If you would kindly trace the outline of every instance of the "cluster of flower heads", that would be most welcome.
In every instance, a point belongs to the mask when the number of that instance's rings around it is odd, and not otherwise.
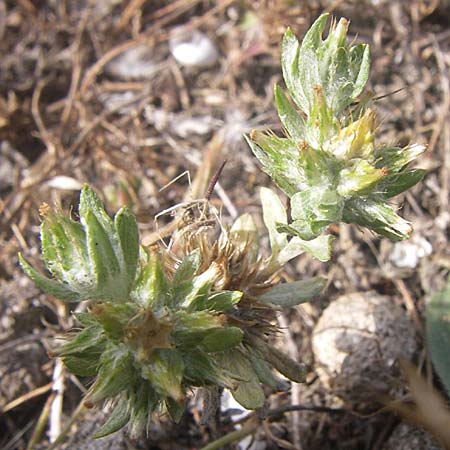
[[[321,233],[331,224],[343,221],[363,226],[393,239],[404,239],[410,234],[410,225],[398,216],[388,202],[390,198],[414,185],[423,177],[423,170],[406,168],[424,149],[420,146],[399,147],[374,146],[375,118],[368,99],[357,100],[367,81],[370,64],[369,48],[362,44],[354,46],[346,42],[347,20],[332,25],[327,40],[321,40],[328,16],[322,15],[313,25],[300,45],[289,29],[283,38],[282,67],[287,89],[299,112],[279,87],[275,88],[276,105],[287,136],[279,137],[269,132],[253,132],[248,142],[266,171],[290,199],[290,218],[279,196],[266,187],[261,189],[263,217],[269,235],[271,254],[267,257],[261,256],[257,228],[250,215],[244,214],[229,228],[223,226],[206,200],[191,203],[183,207],[169,246],[158,243],[148,248],[141,246],[136,219],[125,206],[111,219],[96,194],[86,185],[81,192],[77,221],[60,211],[42,208],[41,238],[43,260],[52,277],[48,279],[20,257],[22,268],[43,291],[69,302],[89,301],[86,311],[75,315],[80,327],[67,333],[63,344],[54,351],[73,374],[92,379],[85,404],[111,403],[112,414],[96,435],[105,436],[127,425],[132,436],[140,435],[154,415],[167,412],[175,420],[179,420],[184,410],[188,392],[193,388],[229,388],[239,404],[252,409],[262,407],[265,400],[263,384],[275,390],[281,386],[279,374],[298,383],[304,379],[305,368],[271,345],[277,330],[275,316],[278,308],[294,306],[317,295],[325,285],[321,277],[277,285],[277,273],[286,262],[306,250],[324,262],[330,258],[332,237]]]
[[[410,188],[422,179],[425,171],[406,167],[426,149],[421,145],[411,145],[404,148],[383,145],[375,146],[376,121],[369,97],[358,99],[368,81],[370,65],[369,47],[365,44],[352,45],[346,41],[348,21],[342,18],[336,25],[333,21],[327,39],[321,39],[327,20],[327,13],[317,19],[300,44],[289,29],[285,34],[282,47],[282,64],[284,80],[293,105],[280,87],[275,86],[275,99],[280,119],[285,129],[286,137],[279,137],[270,132],[254,131],[247,140],[264,169],[290,198],[291,222],[287,225],[279,222],[278,229],[305,241],[312,241],[320,237],[322,248],[330,244],[331,236],[326,240],[322,234],[330,224],[342,222],[357,224],[396,241],[408,238],[412,230],[408,222],[398,216],[389,201],[392,197]]]
[[[220,387],[230,389],[237,401],[247,408],[263,407],[265,397],[261,383],[275,389],[281,385],[272,368],[295,381],[303,381],[304,367],[269,345],[277,331],[273,323],[276,307],[304,302],[323,288],[322,278],[272,287],[270,280],[279,267],[271,258],[263,260],[258,252],[256,227],[249,215],[244,215],[228,230],[223,228],[217,240],[212,237],[213,230],[194,217],[195,232],[191,232],[185,221],[177,241],[178,253],[160,245],[144,248],[140,246],[136,220],[127,208],[121,209],[111,220],[93,189],[85,186],[80,197],[79,222],[64,214],[45,208],[41,229],[42,251],[44,261],[53,278],[44,277],[21,258],[22,267],[41,289],[66,301],[90,301],[87,311],[75,315],[81,327],[65,335],[65,343],[54,351],[72,373],[82,377],[93,377],[94,381],[86,396],[86,405],[109,401],[113,406],[112,415],[96,435],[101,436],[111,433],[128,424],[131,434],[137,437],[145,428],[154,413],[168,412],[174,420],[179,420],[184,410],[187,391],[194,387]],[[202,216],[209,207],[206,201],[189,207],[193,210],[202,205]]]

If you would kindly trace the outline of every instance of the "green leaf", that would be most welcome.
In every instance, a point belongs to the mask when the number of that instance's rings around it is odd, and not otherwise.
[[[130,318],[136,317],[139,313],[139,306],[133,303],[129,302],[114,303],[110,302],[101,302],[92,307],[91,312],[96,318],[99,324],[101,324],[102,330],[109,339],[116,341],[123,339],[126,328],[130,325]]]
[[[158,309],[166,305],[169,299],[170,289],[170,285],[164,272],[158,252],[154,249],[149,249],[148,259],[139,275],[132,293],[137,302],[147,307],[151,307]]]
[[[175,323],[175,328],[172,334],[179,339],[181,344],[183,338],[192,333],[202,333],[214,329],[219,328],[223,326],[223,315],[204,310],[200,311],[194,311],[178,310],[173,313],[173,319]]]
[[[307,371],[304,364],[298,362],[293,360],[282,352],[276,349],[270,349],[270,355],[267,359],[279,372],[287,378],[293,381],[300,383],[305,382],[306,375]]]
[[[199,345],[208,353],[215,352],[219,352],[223,351],[228,350],[240,344],[243,338],[244,334],[240,328],[236,327],[228,327],[224,328],[221,328],[209,331]]]
[[[95,439],[107,436],[119,430],[125,426],[128,422],[130,418],[130,412],[126,398],[121,397],[115,406],[110,416],[106,422],[97,430],[93,437]]]
[[[76,355],[71,355],[63,357],[63,362],[67,369],[73,374],[80,377],[91,377],[96,375],[98,371],[100,353],[94,353],[90,354],[88,352]]]
[[[243,136],[253,153],[263,166],[263,170],[273,179],[274,179],[276,171],[274,169],[272,162],[272,158],[267,155],[252,139],[254,139],[244,134]]]
[[[248,349],[248,354],[249,360],[254,370],[257,375],[260,382],[270,387],[275,390],[279,388],[280,382],[274,375],[269,365],[260,357],[256,355],[254,351]]]
[[[197,347],[196,350],[187,352],[183,354],[185,369],[184,379],[187,380],[196,386],[203,386],[209,384],[229,388],[235,388],[236,383],[227,367],[219,367],[218,363],[216,360],[216,355],[209,354]]]
[[[137,222],[135,217],[128,208],[124,207],[116,214],[114,223],[117,233],[121,250],[122,250],[123,257],[128,280],[128,290],[130,289],[135,280],[139,254],[139,234]]]
[[[62,228],[59,223],[54,221],[53,218],[45,218],[40,227],[40,235],[42,250],[42,256],[45,264],[52,275],[60,277],[61,271],[59,258],[60,258],[55,242],[56,232],[63,236]],[[55,231],[55,224],[57,228]]]
[[[104,209],[104,207],[100,199],[92,188],[85,184],[81,192],[80,198],[79,209],[79,213],[82,224],[89,210],[93,214],[101,226],[104,229],[108,236],[113,236],[114,230],[113,222]]]
[[[303,240],[307,241],[315,239],[326,227],[329,224],[324,224],[320,227],[316,224],[314,224],[315,230],[312,229],[312,224],[305,220],[296,220],[288,225],[282,224],[277,224],[277,231],[281,233],[286,233],[292,236],[297,236]]]
[[[349,23],[345,18],[341,18],[337,24],[333,19],[328,36],[322,43],[319,38],[316,48],[317,53],[321,62],[321,78],[328,81],[329,85],[342,80],[335,76],[338,74],[342,74],[346,61],[344,57],[346,52],[343,52],[346,42],[346,38]],[[322,28],[321,33],[322,33],[324,28]]]
[[[48,278],[42,275],[37,271],[24,259],[19,252],[19,258],[20,264],[25,273],[33,280],[36,285],[46,293],[52,295],[61,300],[71,302],[75,302],[85,300],[87,299],[85,298],[77,292],[72,291],[69,287],[62,284],[57,281]]]
[[[357,69],[357,75],[353,84],[353,90],[351,96],[352,101],[358,97],[366,86],[370,73],[371,60],[370,51],[370,47],[366,44],[359,44],[350,50],[350,57],[352,62],[351,66],[353,66]]]
[[[272,252],[272,257],[276,257],[281,250],[286,246],[287,242],[286,234],[277,232],[277,223],[287,224],[287,214],[285,208],[282,203],[277,194],[270,189],[263,186],[260,190],[260,197],[262,206],[264,223],[269,233],[270,244]]]
[[[287,262],[295,258],[306,251],[302,243],[307,242],[314,242],[312,241],[305,241],[301,239],[297,236],[294,236],[287,244],[282,250],[277,257],[277,261],[280,266],[284,266]]]
[[[50,213],[44,220],[41,225],[41,232],[42,252],[43,258],[48,268],[56,278],[70,282],[71,274],[73,277],[75,267],[77,273],[84,273],[88,272],[86,241],[84,230],[81,224],[74,222],[61,214]]]
[[[194,277],[191,292],[186,297],[181,305],[184,308],[198,311],[206,308],[206,303],[210,294],[211,286],[214,284],[218,277],[222,276],[222,268],[215,262],[210,264],[209,268],[198,275]]]
[[[427,345],[430,352],[432,361],[435,368],[447,391],[447,394],[450,395],[450,300],[450,279],[449,277],[446,287],[433,295],[427,305],[426,310],[426,335]]]
[[[206,305],[209,298],[211,286],[209,282],[202,284],[198,283],[197,286],[194,281],[193,288],[190,293],[186,297],[182,305],[183,307],[188,309],[191,311],[201,311],[208,308]]]
[[[142,367],[142,373],[143,377],[150,381],[158,393],[172,398],[176,401],[182,401],[184,398],[184,392],[182,388],[182,382],[184,370],[184,364],[182,355],[180,351],[173,349],[157,349],[151,354],[151,359],[147,364]]]
[[[130,411],[131,414],[128,426],[129,434],[133,439],[137,439],[148,426],[150,417],[159,405],[158,397],[156,393],[149,383],[141,380],[137,388],[130,393],[129,405],[131,406]]]
[[[220,355],[222,367],[229,368],[239,379],[238,384],[236,389],[231,390],[231,392],[236,401],[242,405],[245,409],[256,409],[262,407],[265,401],[265,396],[256,373],[248,359],[239,350],[233,350],[226,352],[222,352]]]
[[[177,269],[174,275],[173,280],[173,284],[175,288],[180,285],[182,285],[187,282],[191,282],[199,268],[201,260],[201,255],[199,249],[197,249],[185,257]]]
[[[322,277],[314,277],[307,280],[302,280],[289,283],[280,284],[276,285],[267,292],[260,296],[260,300],[264,303],[269,303],[283,307],[291,307],[310,300],[313,297],[319,295],[326,285],[326,279]]]
[[[274,93],[275,101],[279,117],[289,136],[291,138],[297,141],[303,140],[305,135],[305,121],[301,115],[296,110],[286,96],[281,88],[277,85],[274,86]]]
[[[281,351],[270,346],[265,343],[259,343],[258,348],[267,361],[280,373],[290,380],[301,383],[305,381],[307,371],[304,364],[295,361]]]
[[[314,256],[314,257],[323,262],[329,261],[331,257],[332,248],[332,244],[336,237],[332,235],[321,235],[315,239],[308,241],[302,241],[299,245],[303,247],[306,251]],[[295,237],[291,240],[298,240]]]
[[[79,356],[85,354],[89,356],[95,353],[98,357],[105,349],[106,340],[102,328],[96,323],[83,329],[77,333],[69,340],[62,345],[56,352],[57,355],[63,357],[72,355]],[[101,362],[97,359],[97,365]]]
[[[375,149],[376,167],[387,167],[390,174],[399,172],[407,165],[417,158],[426,150],[426,146],[418,144],[414,144],[404,148],[398,147],[393,147],[383,146]]]
[[[305,143],[303,143],[299,149],[296,161],[301,167],[301,171],[306,184],[304,187],[300,185],[302,191],[307,188],[319,191],[323,191],[325,186],[330,183],[330,179],[334,178],[336,174],[332,173],[340,171],[340,166],[334,157],[321,150],[316,149]]]
[[[380,185],[379,188],[384,198],[388,199],[393,197],[407,190],[415,185],[422,180],[426,173],[426,171],[421,169],[411,169],[413,170],[408,170],[395,174],[386,176]]]
[[[284,190],[288,196],[292,196],[297,190],[304,187],[305,178],[302,169],[298,163],[299,152],[297,143],[291,139],[285,138],[281,138],[272,134],[257,132],[252,132],[252,140],[246,139],[255,155],[263,165],[263,169],[269,174],[282,190]]]
[[[322,89],[322,82],[319,71],[319,61],[317,55],[312,49],[306,48],[302,45],[299,55],[298,78],[303,90],[304,95],[308,103],[308,107],[305,111],[309,117],[308,119],[314,115],[314,112],[319,113],[318,104],[316,99],[317,91]],[[325,98],[322,97],[322,104],[326,108],[320,108],[320,112],[323,113],[327,111],[325,102]],[[328,114],[322,114],[322,119],[326,118]],[[318,122],[321,127],[323,122]]]
[[[319,260],[326,263],[331,258],[332,244],[335,238],[333,235],[321,235],[314,239],[307,241],[303,240],[297,236],[293,237],[286,246],[280,253],[278,256],[278,263],[282,266],[305,251],[306,251]]]
[[[90,259],[93,265],[93,269],[97,282],[97,291],[94,295],[96,299],[105,296],[109,299],[116,300],[120,300],[127,296],[126,287],[121,284],[119,279],[120,269],[119,262],[117,258],[113,247],[104,228],[102,227],[95,214],[88,210],[85,214],[84,218],[86,225],[87,246]]]
[[[291,214],[294,221],[288,226],[297,231],[293,235],[298,235],[301,239],[310,240],[316,238],[329,224],[339,222],[342,218],[342,211],[344,204],[343,198],[339,196],[337,192],[331,189],[326,189],[313,188],[296,193],[291,199]],[[284,227],[278,227],[278,231]]]
[[[322,34],[325,28],[329,15],[328,13],[323,13],[325,14],[320,15],[309,29],[305,35],[303,39],[301,48],[304,49],[318,50],[319,47],[322,43]]]
[[[288,28],[283,37],[281,55],[281,61],[283,76],[285,82],[289,93],[291,97],[300,109],[307,114],[309,114],[309,103],[299,79],[299,56],[300,46],[298,41],[290,29]]]
[[[95,382],[92,386],[87,395],[86,400],[95,403],[108,398],[113,398],[120,393],[128,388],[133,379],[134,375],[133,356],[129,350],[121,346],[112,346],[107,351],[102,354],[101,361],[101,365]]]
[[[222,291],[210,295],[205,301],[204,308],[209,310],[216,311],[226,311],[230,309],[234,306],[239,303],[242,298],[243,293],[239,291]]]
[[[357,224],[368,228],[379,234],[387,237],[395,241],[407,239],[411,236],[412,229],[409,223],[396,214],[391,206],[382,202],[362,197],[353,199],[347,202],[343,214],[343,222]]]
[[[90,327],[102,329],[99,326],[98,322],[94,316],[91,313],[87,312],[74,312],[73,315],[80,324],[87,328]]]
[[[173,306],[182,304],[186,298],[192,292],[194,288],[193,280],[200,266],[201,260],[200,250],[198,249],[186,256],[178,267],[173,277],[171,286],[172,298],[171,302]]]

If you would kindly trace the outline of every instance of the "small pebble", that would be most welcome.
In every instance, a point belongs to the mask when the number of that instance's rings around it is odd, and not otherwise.
[[[207,35],[197,30],[188,30],[185,28],[178,28],[172,31],[170,39],[170,51],[178,63],[186,67],[209,67],[215,64],[218,59],[218,52],[216,47]]]

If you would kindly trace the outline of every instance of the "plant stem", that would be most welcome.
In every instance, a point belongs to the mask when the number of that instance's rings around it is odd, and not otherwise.
[[[221,450],[224,446],[240,440],[251,434],[256,431],[259,426],[259,422],[254,420],[253,420],[245,426],[238,430],[229,433],[201,448],[200,450]]]

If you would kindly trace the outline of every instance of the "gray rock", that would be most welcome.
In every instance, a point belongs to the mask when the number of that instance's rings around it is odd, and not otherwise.
[[[378,295],[375,291],[362,294],[357,293],[340,297],[325,309],[314,330],[312,343],[317,372],[322,383],[337,396],[349,402],[363,402],[370,400],[371,394],[389,393],[394,394],[398,385],[398,368],[397,361],[398,357],[411,358],[417,346],[414,327],[404,310],[389,297]]]

